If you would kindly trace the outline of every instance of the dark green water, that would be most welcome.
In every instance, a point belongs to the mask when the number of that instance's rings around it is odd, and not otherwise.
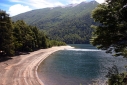
[[[67,49],[54,53],[43,62],[41,64],[39,67],[38,72],[38,74],[40,78],[45,85],[78,85],[82,84],[83,85],[87,85],[91,83],[94,80],[100,79],[101,80],[105,80],[105,75],[106,75],[108,71],[107,69],[108,67],[112,67],[113,65],[117,65],[120,70],[121,71],[125,71],[124,66],[127,65],[127,60],[122,58],[123,57],[114,57],[110,55],[105,53],[105,52],[98,50],[94,47],[88,44],[77,44],[73,45],[70,45],[76,48],[74,49]]]

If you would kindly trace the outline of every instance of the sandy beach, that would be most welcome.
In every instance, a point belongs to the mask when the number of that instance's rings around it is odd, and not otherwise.
[[[59,50],[65,50],[63,49],[73,48],[69,46],[61,46],[59,47],[54,47],[46,49],[41,49],[37,51],[33,52],[32,52],[29,54],[17,56],[11,58],[3,62],[0,62],[0,85],[44,85],[38,77],[37,73],[37,69],[40,63],[51,54]]]

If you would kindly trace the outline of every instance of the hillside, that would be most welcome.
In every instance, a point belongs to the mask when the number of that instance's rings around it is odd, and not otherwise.
[[[63,7],[48,8],[40,9],[35,10],[20,14],[11,18],[13,19],[11,20],[15,21],[19,20],[23,20],[27,23],[31,25],[34,25],[43,30],[48,34],[51,39],[60,40],[70,44],[71,43],[88,43],[91,36],[92,29],[90,27],[91,24],[94,24],[93,19],[90,18],[91,11],[98,5],[98,3],[94,1],[90,1],[92,2],[83,2],[79,4],[75,5],[70,5]]]

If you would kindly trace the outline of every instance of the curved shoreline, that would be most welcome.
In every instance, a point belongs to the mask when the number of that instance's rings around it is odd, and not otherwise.
[[[69,46],[61,46],[59,47],[54,47],[46,49],[42,49],[31,53],[26,55],[22,55],[15,57],[13,57],[13,58],[9,60],[4,62],[0,62],[0,85],[44,85],[42,81],[39,78],[37,72],[38,67],[43,60],[53,53],[59,50],[65,50],[63,49],[73,48]]]
[[[36,75],[36,79],[37,78],[39,83],[41,84],[39,85],[44,85],[44,84],[39,78],[37,71],[40,64],[48,57],[53,53],[60,50],[66,50],[64,49],[74,48],[70,46],[61,46],[59,47],[54,47],[52,48],[57,48],[57,50],[52,51],[50,54],[46,55],[44,59],[41,59],[38,63],[36,67],[36,72],[35,70]]]

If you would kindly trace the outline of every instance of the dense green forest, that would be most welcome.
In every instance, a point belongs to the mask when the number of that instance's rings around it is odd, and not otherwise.
[[[14,55],[20,52],[28,52],[36,50],[42,48],[47,48],[53,46],[65,45],[65,43],[63,42],[61,42],[49,39],[44,33],[44,32],[40,30],[36,27],[35,26],[31,26],[27,24],[22,20],[19,20],[15,22],[12,22],[12,21],[8,14],[4,11],[0,10],[0,57],[3,56],[9,56]]]
[[[106,0],[106,3],[101,4],[96,7],[93,11],[92,13],[92,17],[93,17],[95,21],[101,23],[98,25],[94,25],[92,26],[94,29],[93,35],[91,41],[91,42],[93,45],[98,47],[99,49],[106,50],[107,53],[111,53],[116,56],[122,56],[126,58],[127,58],[127,0]],[[108,78],[108,85],[127,85],[127,71],[120,73],[118,69],[117,70],[117,66],[113,66],[112,68],[109,68],[109,71],[106,77]]]
[[[75,6],[62,7],[48,8],[35,10],[17,15],[17,16],[12,17],[12,21],[8,14],[4,11],[0,10],[0,56],[7,55],[14,55],[20,52],[28,52],[36,50],[42,48],[47,48],[56,45],[65,45],[64,41],[65,42],[70,44],[71,43],[89,43],[89,40],[92,35],[91,41],[90,39],[91,44],[92,44],[100,49],[104,50],[108,53],[113,53],[113,55],[118,56],[122,56],[127,57],[127,5],[127,1],[125,0],[106,0],[106,3],[105,3],[98,5],[98,3],[94,1],[87,3],[84,2],[79,4]],[[127,72],[121,73],[120,74],[116,66],[111,67],[113,68],[109,68],[109,72],[106,76],[108,79],[108,85],[127,85]],[[91,10],[92,12],[92,19],[91,16]],[[61,42],[57,41],[60,40]],[[93,29],[90,28],[92,27]]]
[[[63,41],[69,44],[74,43],[78,44],[85,43],[89,43],[89,40],[91,36],[92,30],[90,26],[92,25],[90,24],[96,24],[92,18],[91,17],[91,12],[98,4],[97,2],[93,1],[89,2],[83,2],[74,6],[72,5],[71,5],[64,7],[59,7],[49,8],[39,9],[35,10],[20,14],[11,18],[13,19],[11,20],[15,21],[19,20],[23,20],[30,25],[36,26],[44,31],[48,36],[51,39]]]

